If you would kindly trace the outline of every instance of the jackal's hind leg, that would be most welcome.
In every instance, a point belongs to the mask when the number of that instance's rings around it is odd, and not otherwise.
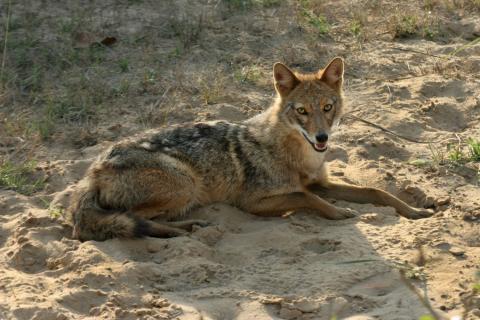
[[[306,192],[295,192],[286,194],[267,197],[251,203],[245,209],[250,213],[261,216],[281,216],[286,212],[301,209],[310,209],[319,215],[332,220],[339,220],[353,217],[357,214],[352,209],[336,207],[312,193]]]

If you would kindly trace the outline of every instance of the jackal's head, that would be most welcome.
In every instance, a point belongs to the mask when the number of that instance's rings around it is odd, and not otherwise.
[[[342,88],[344,64],[342,58],[335,58],[324,68],[313,74],[301,74],[293,72],[286,65],[277,62],[273,67],[275,86],[276,90],[279,96],[279,105],[282,116],[305,140],[316,152],[323,152],[327,150],[327,145],[328,139],[333,127],[337,125],[340,119],[343,107],[342,96]]]

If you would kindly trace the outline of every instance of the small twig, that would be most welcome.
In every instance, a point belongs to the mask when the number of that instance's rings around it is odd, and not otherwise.
[[[409,49],[397,47],[392,47],[392,49],[393,49],[406,52],[411,52],[420,54],[424,55],[438,58],[448,60],[450,57],[436,55],[420,51],[412,49]]]
[[[460,136],[459,137],[458,133],[455,133],[455,137],[457,138],[459,144],[461,144],[462,140]]]
[[[159,25],[147,25],[144,27],[155,29],[161,29],[165,28],[166,25],[167,27],[168,22],[165,22]],[[143,36],[140,38],[144,38],[147,36]],[[137,38],[136,41],[138,40]]]
[[[359,121],[392,135],[410,142],[421,144],[428,144],[444,142],[451,139],[451,138],[432,141],[419,140],[401,135],[394,132],[379,125],[364,119],[356,116],[350,113],[348,113],[343,116],[354,120]]]
[[[391,104],[392,104],[393,100],[393,95],[389,85],[387,83],[386,86],[388,90],[389,94],[388,99],[388,103]]]
[[[406,276],[404,268],[401,268],[400,264],[395,262],[390,261],[386,264],[398,270],[400,274],[400,278],[403,283],[417,296],[424,307],[427,308],[431,315],[435,320],[448,320],[434,309],[430,303],[428,296],[428,290],[427,285],[425,280],[422,280],[423,290],[423,295],[419,291]],[[376,259],[360,259],[362,260],[343,261],[345,262],[335,263],[336,264],[364,263],[369,262],[382,262],[382,260]],[[420,253],[423,255],[423,252]]]
[[[9,30],[10,19],[11,15],[11,0],[9,0],[8,5],[7,13],[7,17],[5,29],[5,35],[3,53],[2,57],[2,61],[0,71],[0,81],[3,88],[3,76],[6,58],[7,46]]]
[[[424,280],[423,282],[424,292],[423,296],[419,291],[407,278],[405,274],[405,270],[399,268],[399,272],[401,277],[402,282],[404,282],[408,288],[409,289],[417,296],[424,307],[427,308],[430,313],[435,320],[446,320],[446,318],[442,316],[435,310],[433,308],[430,303],[428,296],[427,286]]]
[[[409,79],[417,78],[421,77],[425,77],[427,75],[409,75],[407,76],[400,77],[389,79],[384,79],[384,81],[388,81],[392,82],[404,80]]]
[[[480,36],[472,41],[466,44],[461,46],[449,54],[451,56],[455,56],[457,53],[462,51],[470,47],[480,44]]]
[[[376,36],[376,38],[382,35],[388,34],[392,32],[388,30],[387,31],[381,32],[374,35],[375,38]]]
[[[396,78],[386,78],[370,77],[366,77],[362,78],[362,80],[366,80],[385,81],[392,82],[409,79],[423,77],[428,76],[426,75],[416,75],[410,74],[408,75],[400,76]],[[362,84],[356,84],[359,85],[364,85]]]
[[[360,259],[358,260],[350,260],[338,262],[334,262],[334,264],[340,265],[345,264],[355,264],[360,263],[377,262],[383,262],[383,260],[377,259]]]
[[[172,86],[169,86],[164,92],[161,97],[157,103],[157,108],[160,108],[168,98],[166,99],[165,99],[172,88]],[[168,115],[170,111],[170,109],[168,109],[164,111],[162,123],[165,124],[167,120]]]

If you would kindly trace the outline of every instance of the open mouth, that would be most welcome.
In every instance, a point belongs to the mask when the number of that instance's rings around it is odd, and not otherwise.
[[[325,142],[323,143],[317,143],[313,144],[314,149],[319,152],[323,152],[327,150],[327,143]]]
[[[311,145],[314,149],[315,151],[320,152],[324,152],[328,149],[327,144],[327,142],[316,143],[312,143],[308,137],[307,137],[304,132],[303,134],[305,138]]]

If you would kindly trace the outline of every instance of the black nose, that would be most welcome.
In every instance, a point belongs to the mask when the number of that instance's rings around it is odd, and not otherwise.
[[[327,134],[323,132],[322,133],[318,133],[316,136],[316,140],[321,143],[326,142],[328,139],[328,134]]]

